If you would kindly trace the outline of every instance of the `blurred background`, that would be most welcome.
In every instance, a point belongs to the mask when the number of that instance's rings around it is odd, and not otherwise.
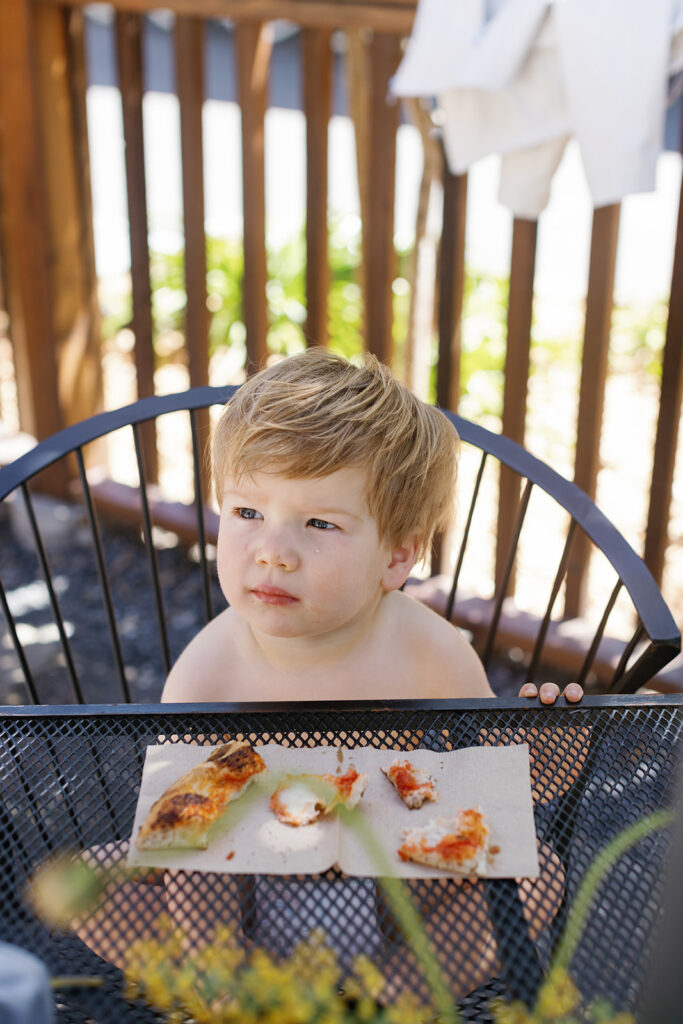
[[[97,411],[200,384],[239,383],[254,366],[319,342],[353,358],[367,346],[423,397],[515,439],[588,492],[649,565],[678,623],[683,622],[683,465],[679,437],[683,334],[683,243],[679,220],[681,181],[679,79],[670,81],[652,190],[597,205],[587,184],[580,143],[570,137],[553,176],[548,203],[536,218],[521,217],[499,200],[500,155],[492,152],[456,173],[444,158],[442,105],[433,95],[397,99],[390,86],[411,37],[416,4],[405,0],[319,3],[276,0],[258,5],[197,3],[132,0],[90,5],[49,0],[4,0],[0,19],[0,405],[3,462],[41,437]],[[496,545],[513,520],[516,496],[505,498],[492,478],[473,538],[477,556],[464,567],[463,586],[488,598],[497,578]],[[562,526],[540,506],[519,557],[514,600],[522,610],[539,614],[548,595],[537,588],[537,570],[562,542]],[[147,466],[163,501],[190,502],[193,486],[179,459],[187,442],[170,426],[147,441]],[[117,496],[108,483],[135,484],[136,468],[127,439],[114,437],[88,461],[114,519]],[[596,614],[610,586],[578,552],[573,593],[563,590],[564,616],[572,621]],[[630,609],[616,607],[610,627],[628,636]],[[56,500],[68,494],[68,480],[45,482]],[[463,459],[462,482],[469,487],[476,468]]]

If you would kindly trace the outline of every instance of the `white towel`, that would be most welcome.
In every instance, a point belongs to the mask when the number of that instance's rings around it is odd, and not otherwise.
[[[578,140],[591,197],[596,206],[615,202],[632,192],[649,191],[655,187],[656,158],[662,147],[668,77],[683,65],[683,0],[492,0],[419,0],[412,36],[390,88],[396,96],[437,95],[444,114],[444,142],[451,171],[461,174],[480,158],[494,152],[502,155],[500,198],[517,216],[535,218],[547,204],[551,181],[569,136]]]

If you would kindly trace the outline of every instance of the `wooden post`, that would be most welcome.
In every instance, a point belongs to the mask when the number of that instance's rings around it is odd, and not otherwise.
[[[306,299],[307,305],[306,338],[308,344],[326,345],[328,338],[328,298],[329,276],[327,209],[328,179],[328,125],[331,107],[332,83],[332,56],[330,44],[331,34],[329,30],[304,29],[302,36],[303,60],[303,102],[306,119],[306,164],[307,170],[306,193],[307,212],[306,217]]]
[[[43,175],[46,166],[40,122],[34,25],[28,0],[5,0],[0,6],[0,182],[4,268],[17,382],[20,426],[23,430],[42,440],[63,425],[59,406],[56,340],[52,317],[53,301],[49,268],[51,253],[47,200]]]
[[[39,91],[39,107],[45,162],[42,168],[46,183],[53,325],[57,356],[58,389],[62,423],[66,425],[87,418],[100,408],[102,395],[99,311],[92,312],[96,302],[96,283],[92,274],[91,224],[85,224],[83,218],[88,206],[82,198],[89,179],[77,130],[81,125],[72,88],[73,66],[77,39],[70,35],[68,11],[35,4],[34,8],[37,79]]]
[[[513,234],[508,312],[508,330],[505,367],[505,383],[502,425],[502,434],[524,445],[530,355],[533,290],[538,222],[515,217],[513,225]],[[501,465],[500,473],[495,580],[498,588],[506,567],[519,503],[519,476]],[[514,574],[510,573],[508,592],[514,590]]]
[[[259,21],[246,21],[236,23],[235,32],[239,99],[242,121],[242,150],[244,243],[243,312],[247,338],[247,371],[252,372],[265,364],[267,353],[267,311],[265,290],[267,277],[265,216],[265,177],[264,156],[265,114],[267,103],[268,72],[271,48],[270,27]]]
[[[591,497],[595,499],[599,460],[601,431],[609,345],[620,212],[620,203],[594,209],[593,221],[578,416],[574,482]],[[581,530],[576,532],[568,563],[564,615],[570,618],[582,615],[590,549],[590,543]]]

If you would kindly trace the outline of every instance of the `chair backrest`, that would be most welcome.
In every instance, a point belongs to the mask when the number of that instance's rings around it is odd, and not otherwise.
[[[212,549],[217,537],[217,516],[207,501],[208,481],[204,452],[210,407],[224,404],[235,389],[204,387],[173,395],[152,397],[89,419],[55,434],[0,472],[0,500],[9,513],[0,519],[0,530],[7,533],[0,558],[0,599],[7,627],[0,656],[0,701],[6,703],[98,703],[155,701],[159,696],[165,675],[182,648],[224,602],[212,570]],[[462,505],[460,539],[450,552],[453,569],[439,605],[434,584],[441,576],[410,584],[416,595],[434,604],[450,619],[469,628],[486,665],[500,647],[527,647],[525,677],[532,680],[553,651],[568,674],[585,682],[601,663],[598,681],[603,689],[631,691],[644,683],[680,650],[680,634],[652,576],[633,549],[583,492],[515,443],[450,413],[466,448],[478,454],[468,508]],[[514,479],[512,485],[521,494],[507,558],[497,569],[495,593],[487,600],[462,594],[462,569],[470,556],[484,478],[489,467],[500,463]],[[550,576],[549,595],[543,615],[511,614],[506,599],[534,489],[547,497],[568,519],[564,548]],[[551,617],[565,577],[570,547],[582,532],[610,565],[615,579],[602,616],[589,637],[562,644],[561,625]],[[141,435],[150,420],[162,436],[164,417],[181,416],[186,429],[159,446],[184,459],[191,496],[185,503],[159,499],[154,485],[148,485]],[[86,470],[91,445],[128,433],[137,479],[135,485],[97,482]],[[40,475],[61,460],[71,461],[73,505],[49,505],[46,515],[41,512]],[[620,591],[632,601],[635,628],[629,640],[610,646],[605,628]],[[116,520],[105,514],[116,486]],[[64,517],[72,522],[60,537],[59,524]],[[441,566],[448,560],[442,545]],[[130,544],[142,540],[139,551]]]

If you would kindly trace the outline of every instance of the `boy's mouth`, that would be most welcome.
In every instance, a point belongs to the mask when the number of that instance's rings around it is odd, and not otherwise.
[[[261,585],[251,590],[251,594],[258,600],[266,604],[279,605],[285,605],[297,603],[298,598],[281,588],[268,585]]]

